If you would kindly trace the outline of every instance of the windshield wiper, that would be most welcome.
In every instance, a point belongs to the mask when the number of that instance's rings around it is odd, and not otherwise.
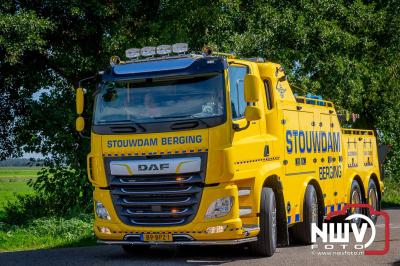
[[[111,123],[109,125],[115,128],[122,129],[125,127],[122,125],[117,125],[113,123],[118,123],[131,124],[128,126],[132,126],[133,125],[135,129],[137,128],[141,129],[142,132],[146,132],[146,128],[142,126],[142,125],[137,122],[136,122],[133,120],[126,119],[124,120],[114,120],[110,121]],[[109,122],[105,122],[103,123],[107,123]]]
[[[154,117],[154,119],[163,119],[180,118],[189,118],[197,121],[202,123],[208,127],[210,127],[210,126],[204,119],[197,117],[193,115],[183,115],[181,116],[166,116]]]

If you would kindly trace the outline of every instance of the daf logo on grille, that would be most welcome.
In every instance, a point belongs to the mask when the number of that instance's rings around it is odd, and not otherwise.
[[[201,162],[201,157],[183,157],[181,158],[160,159],[142,160],[119,160],[110,162],[110,169],[111,175],[118,176],[150,175],[172,174],[176,174],[191,173],[200,172]]]
[[[169,164],[167,163],[163,163],[161,164],[139,164],[138,166],[138,170],[141,171],[151,171],[160,170],[164,170],[169,168]]]

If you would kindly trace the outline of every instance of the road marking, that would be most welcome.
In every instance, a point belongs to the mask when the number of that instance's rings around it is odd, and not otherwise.
[[[225,260],[187,260],[188,263],[217,263],[215,262],[220,263],[226,263],[230,262],[229,260],[223,261]]]
[[[398,225],[389,224],[389,228],[392,229],[400,229],[400,226]],[[375,225],[375,227],[383,227],[386,225],[384,224],[379,224]]]

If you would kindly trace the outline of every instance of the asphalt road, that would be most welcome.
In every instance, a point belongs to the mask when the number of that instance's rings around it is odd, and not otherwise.
[[[144,253],[135,255],[126,255],[119,246],[98,246],[75,248],[65,248],[46,250],[16,252],[4,253],[0,253],[0,265],[55,265],[59,266],[64,265],[176,265],[180,264],[201,265],[220,265],[224,264],[235,265],[302,265],[300,266],[316,265],[400,265],[400,210],[387,210],[390,216],[390,251],[385,255],[376,256],[354,255],[319,255],[312,251],[310,246],[291,246],[282,248],[278,248],[273,257],[267,258],[260,258],[252,256],[250,252],[244,247],[197,247],[175,248],[153,248]],[[384,228],[383,219],[379,218],[376,227],[377,233],[374,243],[369,247],[378,249],[384,247]],[[334,250],[340,251],[340,247]]]

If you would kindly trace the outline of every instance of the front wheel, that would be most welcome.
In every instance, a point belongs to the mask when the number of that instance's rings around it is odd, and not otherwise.
[[[276,206],[276,202],[275,195],[274,191],[270,188],[263,188],[261,194],[260,217],[260,232],[258,236],[258,240],[250,244],[250,249],[257,255],[265,257],[270,257],[275,253],[277,244],[277,237]]]

